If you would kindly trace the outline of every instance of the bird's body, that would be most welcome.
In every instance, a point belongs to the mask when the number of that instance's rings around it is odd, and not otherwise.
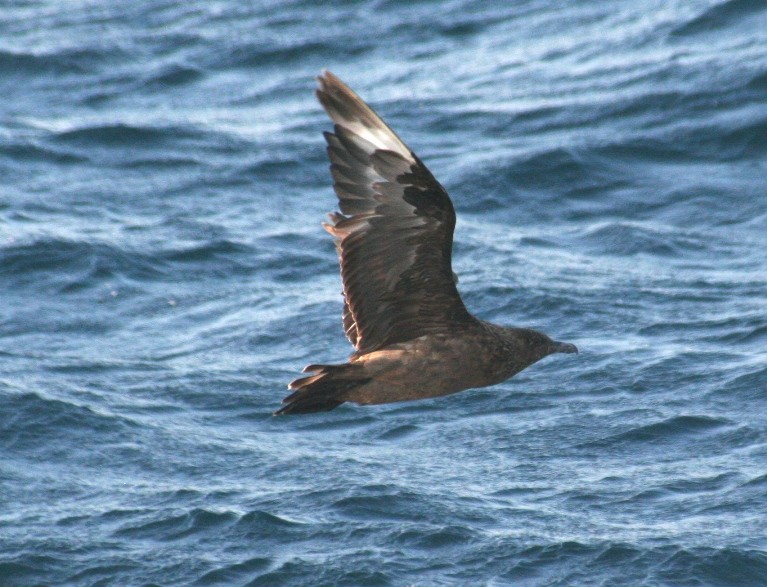
[[[363,404],[378,404],[440,396],[502,382],[533,363],[554,352],[578,352],[573,345],[552,341],[548,336],[530,329],[502,327],[479,320],[467,311],[457,291],[451,261],[455,213],[448,194],[420,160],[372,110],[334,75],[327,71],[319,79],[318,99],[335,123],[334,133],[326,133],[332,174],[342,213],[331,214],[326,228],[334,238],[340,258],[345,300],[343,315],[344,331],[357,350],[345,365],[310,365],[303,370],[313,374],[296,380],[288,386],[294,392],[283,400],[284,405],[276,414],[304,413],[329,410],[347,401]]]

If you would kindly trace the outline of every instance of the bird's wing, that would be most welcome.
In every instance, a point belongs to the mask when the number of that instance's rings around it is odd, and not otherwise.
[[[419,159],[368,105],[334,75],[326,71],[318,79],[317,97],[335,124],[334,133],[325,133],[335,190],[339,200],[341,213],[329,214],[331,223],[324,226],[334,238],[340,258],[345,301],[344,328],[359,355],[430,333],[444,331],[448,326],[474,320],[467,311],[457,291],[451,267],[452,240],[455,223],[455,212],[448,194]]]

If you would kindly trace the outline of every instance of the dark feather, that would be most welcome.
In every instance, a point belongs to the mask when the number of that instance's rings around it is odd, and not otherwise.
[[[302,377],[291,382],[288,387],[293,392],[282,400],[283,406],[273,414],[280,415],[317,412],[332,410],[346,401],[346,393],[370,381],[363,376],[361,368],[357,365],[344,364],[336,365],[317,365],[306,366],[303,371],[315,373],[307,377]]]
[[[423,163],[376,114],[336,77],[326,71],[319,79],[318,98],[335,124],[333,133],[325,133],[330,166],[340,210],[331,214],[325,228],[333,237],[340,260],[344,299],[343,320],[345,333],[358,350],[345,365],[310,364],[303,371],[310,374],[295,380],[288,385],[291,392],[275,415],[330,410],[347,401],[368,405],[435,397],[501,382],[551,353],[577,353],[575,345],[551,340],[546,334],[523,328],[506,328],[475,319],[467,311],[456,289],[457,278],[450,268],[455,211],[448,195]]]
[[[334,237],[341,261],[341,271],[344,287],[344,328],[359,356],[395,343],[442,331],[457,324],[474,320],[466,310],[456,288],[451,267],[452,238],[455,225],[455,212],[448,194],[422,162],[376,114],[333,74],[326,72],[319,79],[318,98],[336,125],[333,133],[325,133],[335,189],[342,214],[333,214],[326,228]]]

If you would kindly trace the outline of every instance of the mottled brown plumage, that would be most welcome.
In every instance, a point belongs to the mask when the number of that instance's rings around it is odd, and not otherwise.
[[[292,391],[276,415],[330,410],[347,401],[363,404],[378,404],[439,396],[502,382],[543,357],[556,352],[578,352],[574,345],[552,341],[548,336],[530,329],[506,328],[478,320],[467,311],[458,292],[451,264],[455,212],[448,194],[422,162],[367,104],[327,70],[318,79],[317,97],[335,124],[333,133],[325,132],[332,175],[341,213],[330,213],[326,230],[333,236],[340,259],[344,299],[343,328],[356,350],[345,365],[309,365],[303,370],[313,374],[289,383]]]

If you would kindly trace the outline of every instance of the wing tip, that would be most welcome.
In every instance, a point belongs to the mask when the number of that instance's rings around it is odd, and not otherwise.
[[[320,75],[316,77],[318,85],[315,91],[315,95],[323,108],[337,126],[344,128],[357,138],[365,140],[376,149],[392,150],[399,153],[406,158],[413,158],[410,150],[398,136],[372,108],[355,92],[339,78],[329,70],[323,69]]]
[[[320,75],[316,76],[317,86],[315,94],[322,105],[327,109],[326,103],[332,100],[331,96],[340,92],[352,92],[342,81],[329,70],[322,68]]]
[[[327,68],[322,68],[319,75],[316,78],[319,88],[329,85],[345,85],[340,79]]]

